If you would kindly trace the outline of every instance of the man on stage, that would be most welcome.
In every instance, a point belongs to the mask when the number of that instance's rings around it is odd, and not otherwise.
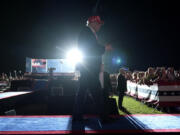
[[[96,33],[99,31],[104,22],[101,20],[99,16],[92,16],[88,18],[87,24],[81,32],[78,39],[78,48],[83,54],[83,63],[81,63],[76,67],[78,68],[80,72],[79,85],[79,89],[76,96],[75,104],[75,108],[73,116],[73,120],[76,121],[82,121],[83,119],[83,109],[85,98],[84,100],[86,93],[87,95],[87,90],[89,91],[93,98],[96,104],[96,107],[101,118],[104,119],[103,111],[104,111],[103,91],[102,90],[99,79],[99,75],[102,62],[102,55],[104,54],[105,50],[108,51],[112,49],[111,45],[106,45],[105,47],[99,44],[98,42],[98,38]]]

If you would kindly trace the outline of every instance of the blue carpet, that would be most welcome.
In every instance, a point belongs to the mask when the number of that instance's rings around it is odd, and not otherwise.
[[[79,131],[79,132],[83,131],[87,133],[106,132],[138,132],[142,131],[143,132],[180,132],[180,116],[179,114],[173,115],[159,114],[155,115],[151,114],[153,115],[135,115],[115,116],[111,116],[117,119],[116,120],[110,123],[104,123],[104,124],[99,121],[98,117],[94,116],[88,117],[88,119],[83,122],[84,123],[80,122],[72,123],[72,119],[71,116],[17,116],[0,116],[0,134],[7,134],[12,133],[10,134],[25,133],[53,133],[69,133],[73,131]]]

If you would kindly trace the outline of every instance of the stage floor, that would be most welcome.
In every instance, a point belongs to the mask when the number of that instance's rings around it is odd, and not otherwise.
[[[30,93],[32,93],[32,91],[22,91],[20,92],[6,92],[0,93],[0,101],[2,99],[6,99],[11,97],[18,96]]]
[[[82,123],[78,122],[72,122],[72,117],[69,115],[62,115],[50,116],[52,115],[44,116],[0,116],[0,134],[57,134],[80,133],[133,133],[156,132],[160,132],[164,133],[169,132],[180,132],[180,114],[144,114],[146,115],[136,114],[138,115],[111,116],[117,119],[116,120],[110,123],[106,123],[104,124],[100,122],[98,117],[96,116],[87,116],[85,117],[89,118]]]

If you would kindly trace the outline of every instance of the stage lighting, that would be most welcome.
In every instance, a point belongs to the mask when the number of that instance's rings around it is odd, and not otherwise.
[[[82,54],[78,49],[73,49],[68,52],[67,53],[66,57],[68,61],[72,64],[76,64],[77,63],[82,62],[82,57],[83,59]]]
[[[119,60],[118,58],[116,61],[117,64],[120,64],[121,62],[120,58]]]
[[[119,65],[121,63],[121,59],[118,57],[113,57],[112,59],[112,63],[115,64]]]

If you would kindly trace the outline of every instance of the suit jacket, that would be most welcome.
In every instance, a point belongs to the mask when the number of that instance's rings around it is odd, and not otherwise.
[[[112,92],[112,86],[110,76],[108,72],[104,72],[104,88],[106,93]]]
[[[118,81],[117,86],[117,91],[122,92],[126,91],[126,81],[125,77],[121,74],[119,74],[118,77],[117,83]]]
[[[98,42],[94,34],[89,27],[84,27],[82,31],[80,33],[78,39],[78,49],[82,52],[83,56],[83,64],[78,66],[80,68],[80,72],[85,66],[88,70],[93,71],[100,71],[100,67],[102,63],[102,56],[105,50],[105,48],[99,44],[98,43]]]

